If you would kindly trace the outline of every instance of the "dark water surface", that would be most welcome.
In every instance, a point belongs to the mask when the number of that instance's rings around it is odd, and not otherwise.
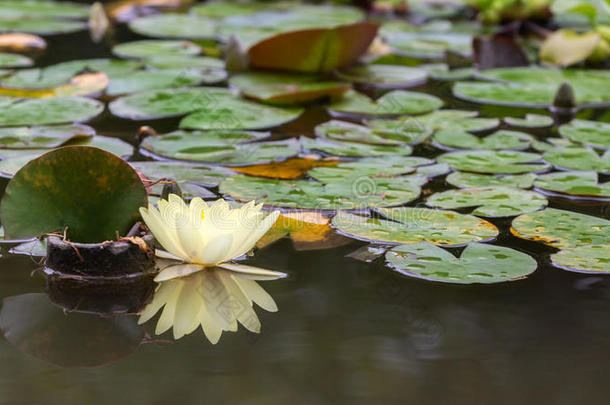
[[[262,334],[256,335],[241,329],[236,333],[224,333],[218,345],[211,345],[200,330],[174,342],[170,332],[156,338],[153,321],[137,327],[137,317],[102,318],[98,316],[73,313],[66,316],[46,298],[42,274],[34,258],[4,255],[0,260],[0,298],[4,299],[2,311],[20,320],[23,328],[37,331],[37,339],[19,348],[0,337],[0,404],[204,404],[400,404],[606,404],[610,395],[610,278],[565,273],[546,264],[551,248],[507,236],[508,221],[494,221],[504,234],[496,243],[525,251],[538,259],[541,268],[526,280],[491,286],[461,286],[436,284],[400,276],[385,267],[382,260],[366,264],[344,256],[363,244],[356,241],[337,249],[297,252],[288,239],[258,251],[248,264],[288,272],[288,279],[261,283],[280,306],[277,314],[256,309],[262,323]],[[93,46],[85,33],[51,38],[48,51],[37,62],[42,65],[80,58],[109,56],[108,45]],[[176,121],[131,123],[105,114],[91,123],[101,135],[118,136],[135,144],[134,134],[140,124],[150,124],[160,131],[175,129]],[[315,107],[306,117],[277,131],[278,137],[310,133],[314,124],[327,118]],[[572,206],[572,210],[608,217],[607,206]],[[424,89],[440,95],[448,90],[440,85]],[[552,201],[551,206],[567,209],[566,202]],[[35,353],[57,364],[51,364],[24,352]],[[136,39],[130,34],[119,32],[122,40]],[[446,187],[441,180],[432,184],[435,189]]]

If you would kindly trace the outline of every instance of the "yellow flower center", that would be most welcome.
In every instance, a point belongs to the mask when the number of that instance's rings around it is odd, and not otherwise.
[[[206,210],[202,209],[201,214],[201,219],[203,220],[205,216],[205,211]]]

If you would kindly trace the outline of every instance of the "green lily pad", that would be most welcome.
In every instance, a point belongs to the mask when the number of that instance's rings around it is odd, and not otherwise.
[[[177,56],[196,55],[201,53],[202,49],[194,43],[188,41],[174,40],[140,40],[138,41],[128,42],[117,45],[112,49],[113,53],[119,57],[144,59],[152,57],[169,56]]]
[[[276,104],[292,104],[309,102],[324,97],[337,97],[342,95],[351,88],[349,83],[334,81],[327,81],[321,80],[319,76],[302,74],[257,72],[249,72],[230,77],[229,84],[239,89],[244,96],[253,99],[264,102]]]
[[[236,3],[220,1],[209,1],[202,4],[196,4],[191,8],[191,12],[207,17],[218,18],[223,18],[235,15],[245,15],[254,13],[260,11],[267,10],[270,8],[282,7],[282,4],[289,8],[293,4],[280,2],[276,3],[242,2]]]
[[[336,74],[342,80],[358,83],[372,84],[379,88],[385,88],[408,87],[423,84],[427,79],[427,71],[416,67],[411,67],[396,65],[386,65],[376,64],[374,65],[366,65],[356,66],[343,70],[338,71]]]
[[[17,54],[0,52],[0,68],[23,67],[32,66],[33,62],[29,57]]]
[[[99,242],[116,239],[116,231],[124,236],[139,216],[138,209],[147,205],[146,191],[138,175],[126,162],[114,155],[96,148],[77,146],[57,149],[41,156],[28,164],[15,175],[8,185],[0,207],[0,213],[6,237],[14,239],[39,236],[48,232],[62,232],[67,226],[67,234],[70,241],[85,242]]]
[[[548,168],[547,164],[539,161],[541,156],[537,154],[515,151],[495,151],[478,150],[474,151],[460,151],[447,153],[438,157],[436,161],[448,163],[454,169],[468,172],[494,174],[516,174],[541,171]]]
[[[213,20],[196,14],[185,14],[167,13],[147,16],[131,20],[128,24],[129,28],[134,32],[141,35],[157,38],[173,38],[196,39],[214,39],[215,24]]]
[[[82,4],[64,1],[59,2],[55,1],[41,0],[3,0],[0,4],[0,17],[10,19],[26,19],[32,16],[43,17],[51,17],[61,19],[83,19],[89,17],[89,6]]]
[[[206,81],[206,77],[201,71],[193,69],[185,70],[167,70],[145,71],[134,71],[122,76],[116,76],[112,78],[106,90],[106,94],[113,96],[150,90],[177,88],[196,85]],[[224,75],[220,80],[224,80]]]
[[[394,90],[373,101],[366,95],[352,91],[347,92],[342,98],[337,101],[332,103],[328,108],[331,114],[351,114],[371,116],[390,116],[406,114],[420,114],[432,111],[439,108],[443,105],[443,101],[437,97],[423,93],[405,91],[403,90]]]
[[[315,134],[320,137],[326,138],[338,141],[348,141],[382,145],[399,145],[413,142],[418,134],[411,132],[387,131],[376,131],[366,126],[356,124],[349,122],[336,120],[332,120],[315,126]]]
[[[487,118],[477,117],[478,113],[475,111],[449,110],[440,110],[412,118],[406,118],[416,120],[422,126],[428,127],[434,130],[452,130],[456,131],[461,130],[471,132],[475,132],[491,130],[499,126],[500,120],[496,118]]]
[[[472,78],[476,73],[476,69],[467,67],[469,68],[459,68],[450,70],[436,69],[429,72],[429,76],[433,79],[436,80],[449,82],[461,80],[466,80]]]
[[[357,180],[364,177],[390,177],[409,174],[416,171],[416,167],[433,163],[433,161],[429,159],[418,157],[405,157],[391,156],[393,157],[371,158],[365,158],[352,162],[344,162],[334,166],[318,167],[309,170],[307,174],[312,178],[325,183],[350,180]],[[423,175],[421,184],[425,183],[425,178]]]
[[[156,180],[164,178],[171,179],[180,182],[185,182],[201,184],[205,186],[212,187],[217,187],[224,178],[235,175],[235,172],[222,167],[216,166],[197,164],[189,164],[181,162],[142,161],[144,162],[130,162],[131,166],[144,175],[152,180]]]
[[[294,138],[279,141],[242,143],[228,142],[219,138],[206,137],[200,133],[190,133],[182,132],[161,136],[149,137],[142,143],[142,148],[158,156],[174,159],[231,165],[260,164],[285,159],[297,155],[300,150],[300,143]],[[216,135],[221,136],[221,132],[215,132]],[[227,135],[231,136],[231,132],[226,131]],[[237,139],[241,139],[239,132]]]
[[[420,278],[431,281],[462,284],[480,283],[484,284],[497,283],[522,279],[536,270],[537,261],[528,255],[513,249],[497,246],[478,243],[471,244],[466,247],[459,258],[441,248],[427,242],[415,243],[417,244],[400,245],[387,252],[385,257],[391,267],[396,271],[404,275]]]
[[[543,196],[535,192],[523,190],[515,187],[501,186],[493,186],[495,187],[472,188],[454,190],[450,190],[433,194],[427,201],[427,205],[446,209],[466,208],[477,207],[471,214],[488,217],[498,217],[513,216],[532,211],[538,210],[546,206],[548,202]]]
[[[164,70],[173,69],[218,69],[224,71],[225,65],[224,60],[212,57],[204,56],[175,55],[171,56],[163,55],[165,56],[154,56],[146,59],[145,61],[146,65],[156,69]]]
[[[545,152],[543,156],[544,160],[557,167],[564,169],[568,169],[590,171],[596,171],[602,173],[606,173],[610,172],[610,150],[600,156],[592,148],[577,146],[569,146],[565,147],[560,147],[551,149]]]
[[[452,185],[459,188],[473,188],[499,186],[511,186],[526,189],[530,188],[536,178],[536,174],[529,173],[518,175],[490,175],[462,172],[452,172],[446,179],[447,182]]]
[[[394,49],[397,54],[426,59],[442,59],[447,51],[451,51],[467,57],[471,54],[472,35],[454,32],[449,33],[435,32],[389,32],[385,29],[384,33],[387,43]]]
[[[598,174],[592,171],[588,172],[574,171],[576,172],[559,172],[539,176],[534,183],[535,188],[554,193],[566,194],[570,196],[581,197],[597,197],[610,198],[610,183],[599,184],[598,179]]]
[[[554,121],[552,117],[544,115],[534,114],[526,114],[524,118],[512,117],[504,117],[503,119],[505,123],[511,126],[521,128],[543,128],[548,127],[553,125]]]
[[[382,219],[360,216],[341,211],[333,218],[332,223],[339,231],[351,237],[361,240],[397,244],[426,241],[437,245],[448,246],[459,246],[474,242],[493,240],[498,234],[498,230],[493,224],[471,215],[460,214],[456,212],[422,208],[400,207],[396,208],[379,208],[378,211],[388,219]]]
[[[0,32],[20,32],[43,36],[59,34],[66,34],[80,31],[87,28],[87,24],[83,21],[65,20],[57,19],[49,17],[40,17],[20,19],[9,19],[3,18],[0,13]]]
[[[0,126],[14,126],[58,124],[71,122],[86,121],[100,114],[104,110],[104,105],[99,101],[81,97],[63,97],[40,99],[18,99],[4,97],[0,99]]]
[[[55,148],[75,138],[86,138],[95,135],[95,130],[89,126],[83,125],[57,125],[53,126],[41,126],[0,128],[0,148],[21,149]]]
[[[392,140],[399,141],[413,145],[422,143],[432,135],[433,131],[430,127],[424,125],[415,117],[408,117],[400,119],[370,119],[365,121],[365,125],[370,128],[375,136],[383,138],[389,141]]]
[[[195,197],[199,197],[203,199],[213,199],[217,198],[216,194],[199,184],[177,180],[176,185],[180,188],[182,199],[190,199]],[[148,197],[149,205],[151,202],[156,203],[162,198],[165,185],[159,183],[153,185],[148,192],[149,196]]]
[[[404,204],[417,198],[420,193],[419,183],[421,179],[404,177],[382,178],[362,177],[357,182],[351,181],[339,181],[327,184],[312,181],[302,180],[293,181],[270,179],[238,175],[224,180],[219,187],[220,193],[240,201],[246,201],[255,200],[266,205],[289,208],[332,210],[341,209],[361,209],[371,207],[386,207]]]
[[[277,126],[297,118],[303,110],[299,108],[283,108],[261,104],[241,99],[227,89],[219,88],[183,88],[179,89],[156,90],[137,93],[119,98],[109,104],[110,111],[117,116],[134,120],[141,120],[154,119],[178,116],[189,114],[180,123],[180,128],[213,130],[246,129],[257,129]]]
[[[559,127],[559,133],[563,136],[571,141],[581,143],[603,149],[610,149],[610,123],[591,121],[576,119]]]
[[[511,230],[514,235],[521,238],[541,242],[554,247],[562,249],[587,245],[604,244],[610,243],[610,221],[600,218],[574,212],[550,208],[522,215],[513,220]]]
[[[453,91],[454,95],[460,98],[480,103],[515,106],[546,107],[551,104],[558,89],[563,82],[569,83],[573,89],[577,103],[582,106],[601,105],[610,104],[610,75],[609,71],[591,70],[565,70],[535,67],[529,68],[503,68],[487,70],[479,74],[483,79],[492,81],[478,82],[460,82],[455,85]]]
[[[539,152],[545,152],[554,148],[559,147],[574,146],[578,146],[567,139],[561,138],[546,138],[545,141],[538,141],[532,142],[532,148]]]
[[[433,138],[434,143],[441,148],[458,149],[481,149],[490,150],[513,149],[526,149],[535,138],[528,134],[521,132],[505,130],[500,130],[481,138],[464,131],[447,129],[436,132]]]
[[[581,246],[573,248],[567,248],[550,256],[553,265],[564,270],[582,273],[595,274],[610,273],[610,244],[589,245]]]
[[[389,145],[375,145],[356,142],[335,141],[319,138],[314,139],[301,136],[300,141],[303,149],[316,152],[321,152],[325,154],[333,156],[354,157],[389,156],[403,156],[412,154],[412,148],[407,145],[401,145],[397,146]]]

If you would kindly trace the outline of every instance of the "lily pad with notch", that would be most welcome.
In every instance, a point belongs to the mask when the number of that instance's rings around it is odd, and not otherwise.
[[[392,156],[390,157],[380,157],[364,158],[351,162],[342,162],[336,165],[327,167],[317,167],[311,170],[307,173],[310,177],[322,182],[326,183],[349,180],[355,180],[365,177],[392,177],[414,173],[417,167],[425,165],[429,165],[434,162],[430,159],[419,157],[410,157]],[[425,183],[425,177],[422,177],[422,184]]]
[[[596,171],[600,173],[610,173],[610,149],[600,156],[596,151],[589,147],[577,146],[566,146],[553,148],[545,152],[543,156],[544,160],[558,168],[565,169],[588,171]]]
[[[196,69],[191,69],[175,70],[143,70],[135,71],[119,76],[115,76],[111,79],[106,91],[106,95],[113,96],[150,90],[177,88],[188,86],[194,86],[210,80],[214,82],[222,81],[226,78],[226,74],[222,71],[220,76],[208,76],[200,70]]]
[[[384,128],[384,124],[385,120],[368,120],[365,126],[343,121],[336,120],[332,120],[315,126],[315,133],[317,136],[339,141],[351,141],[371,144],[386,145],[416,144],[424,141],[431,133],[430,129],[416,125],[410,125],[407,121],[403,126],[392,128]]]
[[[428,206],[447,209],[468,208],[475,208],[472,212],[473,215],[489,217],[502,217],[513,216],[528,212],[535,211],[544,208],[548,203],[547,199],[535,192],[507,186],[492,186],[494,187],[468,188],[456,190],[450,190],[433,194],[427,201]]]
[[[453,169],[469,172],[488,174],[518,174],[532,172],[540,172],[548,169],[549,165],[540,161],[542,157],[538,154],[516,151],[495,151],[481,150],[467,151],[469,150],[446,153],[438,157],[436,161],[448,163]]]
[[[587,245],[563,249],[559,252],[551,255],[551,263],[556,267],[564,270],[581,273],[592,274],[605,274],[610,273],[610,243],[605,244]]]
[[[189,164],[182,162],[142,161],[144,162],[130,162],[131,166],[151,180],[158,180],[163,178],[172,179],[179,182],[190,182],[204,185],[210,187],[216,187],[224,178],[236,175],[232,170],[217,166],[198,164]]]
[[[411,67],[396,65],[390,65],[375,64],[371,65],[361,65],[348,68],[343,70],[339,70],[336,74],[339,79],[360,84],[366,84],[385,89],[417,86],[426,82],[428,74],[426,70],[415,67]]]
[[[491,130],[497,128],[500,124],[500,120],[496,118],[488,118],[478,117],[477,111],[453,110],[438,110],[426,114],[411,118],[407,118],[397,119],[399,125],[400,121],[409,120],[416,120],[419,125],[428,127],[434,130],[452,130],[456,131],[461,130],[471,132],[475,132]]]
[[[179,40],[137,40],[139,41],[126,42],[115,46],[112,51],[115,55],[123,58],[146,59],[151,57],[170,56],[178,56],[197,55],[201,53],[202,48],[194,43],[189,41]]]
[[[537,269],[537,261],[526,254],[510,248],[478,243],[469,244],[458,258],[446,250],[427,242],[414,243],[416,244],[400,245],[395,247],[386,253],[386,259],[391,267],[396,271],[404,275],[432,281],[461,284],[471,284],[476,283],[487,284],[519,280],[526,277]]]
[[[531,114],[526,114],[524,118],[514,117],[504,117],[503,120],[505,123],[513,127],[520,128],[536,129],[537,128],[544,128],[552,126],[554,122],[553,118],[549,116],[537,114],[533,114],[529,113]]]
[[[446,179],[447,182],[452,185],[459,188],[472,188],[498,186],[509,186],[527,189],[531,187],[537,176],[535,174],[529,173],[518,175],[491,175],[463,172],[452,172]]]
[[[77,122],[86,121],[100,114],[104,110],[104,105],[99,101],[81,97],[62,97],[38,99],[19,99],[7,97],[0,97],[0,126],[15,126],[38,125],[61,124],[71,122]]]
[[[58,147],[71,140],[79,138],[87,138],[95,135],[95,131],[92,127],[85,125],[56,125],[52,126],[38,126],[22,127],[0,128],[0,149],[28,149],[51,148]]]
[[[165,14],[156,14],[143,17],[132,20],[128,23],[129,28],[134,32],[141,35],[155,38],[188,39],[196,40],[205,39],[215,39],[215,24],[213,20],[196,14],[187,14],[167,13]]]
[[[544,193],[548,193],[552,195],[564,195],[568,197],[591,199],[599,199],[610,200],[610,183],[599,183],[597,172],[591,171],[573,171],[569,172],[560,172],[547,174],[538,176],[534,184],[535,188]]]
[[[340,210],[332,221],[333,226],[343,233],[353,238],[366,241],[394,244],[415,243],[424,241],[443,246],[460,246],[474,242],[492,241],[498,234],[498,229],[489,222],[471,215],[462,214],[452,211],[423,208],[400,207],[396,208],[377,208],[377,211],[387,219],[368,217],[348,213]]]
[[[322,138],[313,138],[301,137],[300,140],[302,147],[306,151],[321,152],[327,155],[345,157],[362,157],[385,156],[405,156],[412,154],[412,148],[407,145],[375,145],[356,142],[334,141]]]
[[[575,119],[570,122],[559,127],[559,134],[573,142],[581,143],[587,145],[597,148],[604,149],[610,149],[610,123],[577,119]]]
[[[435,96],[423,93],[400,90],[394,90],[387,93],[376,100],[372,100],[366,95],[353,91],[349,91],[341,98],[328,106],[328,109],[332,116],[341,115],[387,116],[423,114],[437,109],[443,106],[443,101]]]
[[[504,130],[499,130],[491,134],[481,138],[467,132],[458,130],[445,129],[436,132],[433,138],[434,145],[442,149],[465,149],[504,150],[524,149],[528,148],[535,138],[526,133],[516,131]]]

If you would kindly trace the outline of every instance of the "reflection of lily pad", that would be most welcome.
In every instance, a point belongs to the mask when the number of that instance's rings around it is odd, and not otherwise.
[[[497,186],[512,186],[526,189],[531,187],[537,175],[530,173],[519,175],[507,175],[503,176],[499,175],[488,175],[463,172],[455,172],[446,177],[446,181],[453,186],[461,188],[471,188]]]
[[[304,180],[291,181],[260,178],[239,175],[224,180],[220,185],[220,192],[235,199],[242,201],[256,200],[267,205],[290,208],[333,210],[340,209],[358,209],[370,207],[386,207],[404,204],[418,198],[420,191],[418,184],[419,178],[413,183],[407,178],[398,177],[392,178],[362,178],[359,182],[347,181],[340,181],[327,184]]]
[[[313,138],[301,137],[300,141],[304,150],[323,152],[328,155],[337,156],[354,157],[377,156],[393,156],[410,155],[412,151],[411,147],[407,145],[401,145],[397,146],[389,145],[374,145],[355,142],[333,141],[321,138]]]
[[[464,149],[489,149],[493,150],[510,149],[526,149],[534,139],[531,135],[521,132],[505,130],[500,130],[482,138],[476,136],[464,131],[447,129],[436,132],[433,139],[435,143],[442,147]]]
[[[503,119],[505,123],[511,126],[521,128],[544,128],[553,125],[553,118],[549,116],[536,114],[526,114],[524,118],[510,117],[504,117]]]
[[[470,172],[478,173],[501,174],[515,174],[540,171],[547,169],[548,165],[542,162],[538,162],[541,157],[539,154],[514,151],[491,151],[480,150],[476,151],[458,151],[445,154],[438,157],[437,161],[447,163],[454,169]]]
[[[362,240],[397,244],[406,243],[414,243],[425,241],[438,245],[449,246],[457,246],[479,241],[488,241],[494,239],[498,234],[498,230],[493,224],[471,215],[460,214],[455,212],[423,208],[398,207],[400,208],[381,208],[377,210],[388,219],[380,219],[351,214],[341,211],[334,217],[332,223],[340,231],[352,237]]]
[[[546,206],[548,202],[544,197],[537,193],[532,191],[526,191],[515,187],[499,186],[494,187],[472,188],[446,191],[434,194],[427,201],[428,206],[450,209],[477,207],[471,214],[482,216],[493,217],[514,216],[522,213],[534,211],[542,208]]]
[[[402,274],[433,281],[463,284],[481,283],[486,284],[517,280],[524,278],[536,270],[537,262],[532,257],[510,248],[477,243],[470,244],[464,250],[459,258],[443,249],[426,242],[416,243],[417,244],[400,245],[387,252],[386,257],[389,264],[397,271]]]
[[[155,180],[166,178],[182,182],[190,182],[202,184],[206,186],[213,187],[217,186],[225,178],[236,174],[228,169],[222,167],[197,164],[189,164],[182,162],[171,162],[145,161],[143,162],[129,162],[133,167],[150,179]]]
[[[610,104],[610,73],[606,71],[594,70],[565,70],[545,68],[503,68],[487,70],[480,74],[484,79],[493,81],[477,82],[460,82],[456,84],[453,91],[457,97],[482,103],[539,107],[545,107],[551,104],[560,85],[564,82],[569,83],[573,88],[576,100],[580,104],[586,105],[603,104]]]
[[[39,236],[48,232],[62,232],[67,226],[67,234],[70,240],[80,242],[99,242],[116,239],[116,232],[124,236],[138,218],[138,208],[147,206],[146,191],[136,172],[125,162],[114,155],[96,148],[84,147],[63,147],[50,152],[29,163],[16,174],[8,185],[0,207],[0,212],[6,236],[13,239]]]
[[[610,123],[591,121],[576,119],[559,127],[559,133],[563,136],[572,141],[581,143],[595,147],[605,149],[610,149]]]
[[[374,65],[365,65],[353,67],[337,72],[337,76],[341,79],[357,83],[361,83],[372,84],[380,88],[385,88],[406,87],[418,85],[424,83],[427,78],[427,74],[425,70],[415,67],[411,67],[396,65],[384,65],[376,64]]]
[[[243,95],[249,98],[269,103],[286,104],[290,104],[308,102],[325,97],[335,97],[340,96],[350,89],[349,83],[333,81],[325,81],[314,75],[279,73],[255,72],[248,72],[231,77],[229,84],[239,89]]]
[[[593,149],[585,147],[575,146],[570,146],[566,147],[560,147],[551,149],[545,152],[543,156],[544,160],[557,167],[564,169],[583,170],[587,171],[589,170],[603,173],[610,172],[610,151],[606,151],[603,155],[599,156]]]
[[[46,125],[88,120],[96,116],[101,113],[104,107],[99,101],[81,97],[56,97],[58,98],[35,99],[24,99],[0,98],[0,126]]]
[[[135,19],[129,22],[129,28],[136,33],[146,36],[158,38],[175,38],[198,39],[210,39],[214,37],[214,24],[213,20],[194,14],[184,14],[169,13],[165,14],[157,14]]]
[[[594,197],[605,197],[610,198],[610,183],[606,183],[602,184],[598,183],[598,176],[596,172],[561,172],[548,174],[539,176],[534,183],[534,186],[540,189],[554,193],[566,194],[571,196]]]
[[[596,244],[610,244],[610,221],[600,218],[578,213],[556,209],[548,208],[547,209],[522,215],[513,220],[511,230],[514,235],[522,238],[541,242],[561,249]]]
[[[125,58],[141,58],[158,57],[161,55],[167,56],[188,55],[196,55],[201,52],[201,48],[197,45],[189,41],[171,40],[141,40],[139,41],[127,42],[115,46],[112,51],[117,56]]]
[[[552,264],[557,267],[565,270],[583,273],[593,274],[610,273],[610,243],[605,244],[591,245],[586,245],[573,248],[564,249],[557,253],[551,255]]]
[[[371,116],[388,116],[406,114],[420,114],[432,111],[439,108],[443,105],[443,101],[436,97],[428,94],[401,90],[394,90],[375,100],[373,100],[363,94],[352,91],[347,92],[341,99],[331,104],[328,108],[331,113],[364,115]]]

